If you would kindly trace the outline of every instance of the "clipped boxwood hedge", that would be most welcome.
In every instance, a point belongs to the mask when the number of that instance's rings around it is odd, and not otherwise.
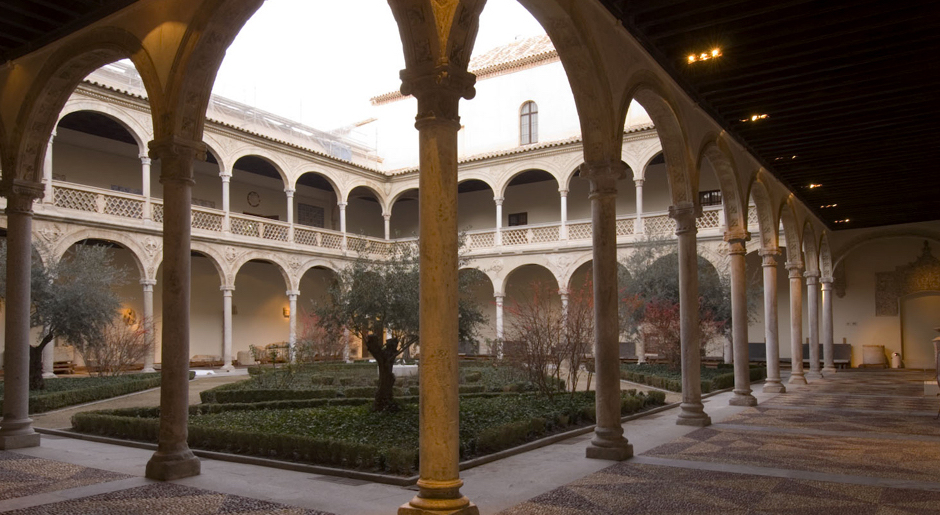
[[[621,367],[621,379],[675,392],[681,392],[681,374],[660,365],[626,365]],[[726,366],[720,366],[715,369],[702,368],[701,393],[707,393],[734,387],[734,377],[733,368]],[[752,382],[766,379],[766,367],[751,367],[749,377]]]
[[[29,413],[41,413],[66,407],[119,396],[154,388],[160,386],[161,377],[159,373],[137,374],[107,377],[55,378],[46,380],[46,389],[29,391]],[[2,398],[0,398],[0,408],[2,408]]]
[[[418,410],[416,398],[400,399],[400,411],[392,413],[371,413],[369,399],[331,398],[323,399],[289,400],[250,404],[197,405],[190,408],[189,445],[194,448],[258,456],[337,467],[411,475],[417,470],[418,450],[417,442]],[[593,392],[557,395],[553,401],[531,394],[501,394],[488,392],[461,396],[461,458],[466,458],[497,452],[568,428],[593,423],[595,414]],[[155,442],[158,434],[159,408],[135,408],[75,414],[72,420],[75,431],[134,440]],[[649,406],[662,404],[666,396],[660,392],[652,392],[648,395],[624,392],[620,408],[623,414],[630,414]]]

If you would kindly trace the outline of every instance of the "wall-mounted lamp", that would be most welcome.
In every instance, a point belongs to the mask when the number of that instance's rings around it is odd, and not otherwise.
[[[284,318],[290,318],[290,307],[283,307],[283,314]]]

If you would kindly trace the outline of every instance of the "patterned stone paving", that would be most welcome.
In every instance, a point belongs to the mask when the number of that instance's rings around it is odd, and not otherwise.
[[[0,451],[0,500],[8,499],[107,482],[132,477],[127,475],[65,463],[22,455],[6,451]]]
[[[869,514],[936,514],[940,508],[940,492],[868,486],[688,469],[623,462],[504,511],[499,515],[582,515],[725,514],[729,515],[788,514],[864,515]]]
[[[940,423],[932,418],[923,416],[907,416],[899,414],[870,414],[861,418],[858,414],[830,411],[785,410],[771,408],[757,407],[746,410],[723,421],[724,424],[734,424],[774,428],[808,428],[818,430],[841,432],[867,432],[878,434],[924,435],[940,437]]]
[[[887,515],[940,513],[940,423],[926,414],[936,414],[940,399],[923,396],[923,371],[854,371],[837,374],[779,396],[727,419],[715,427],[698,429],[675,441],[646,452],[644,456],[670,459],[669,466],[627,461],[615,465],[505,511],[501,515],[708,514],[806,514]],[[891,480],[904,482],[904,488],[880,486]],[[793,432],[805,428],[811,435]]]
[[[264,501],[203,490],[170,483],[156,483],[149,485],[81,498],[74,500],[43,505],[7,512],[11,515],[95,515],[131,514],[204,515],[218,514],[239,515],[330,515],[323,512],[293,507]]]

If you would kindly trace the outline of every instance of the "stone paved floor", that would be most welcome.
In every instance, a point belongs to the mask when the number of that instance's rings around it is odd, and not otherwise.
[[[502,515],[669,514],[917,514],[940,513],[940,422],[934,419],[940,399],[923,396],[924,373],[912,371],[847,371],[839,372],[763,402],[758,407],[746,409],[710,427],[699,429],[625,461],[503,511]]]
[[[923,396],[923,372],[844,371],[781,395],[757,393],[760,404],[753,408],[728,407],[729,393],[708,398],[704,403],[715,424],[701,429],[676,426],[674,409],[625,423],[624,429],[639,456],[617,464],[583,458],[589,434],[462,472],[463,492],[480,506],[483,515],[499,512],[505,515],[646,514],[920,514],[940,512],[940,422],[933,419],[940,399]],[[151,514],[318,514],[367,515],[391,513],[415,493],[410,489],[347,479],[204,459],[200,476],[163,484],[143,478],[143,467],[152,451],[44,435],[41,447],[0,453],[0,513],[61,515],[118,513]]]

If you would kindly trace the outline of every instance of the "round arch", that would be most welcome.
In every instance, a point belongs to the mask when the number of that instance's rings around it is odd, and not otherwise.
[[[219,173],[221,174],[227,170],[230,170],[230,167],[233,163],[228,160],[227,156],[225,156],[216,149],[224,148],[224,144],[212,133],[204,133],[203,142],[207,148],[207,153],[217,162],[219,169]]]
[[[148,273],[152,259],[148,258],[148,254],[137,240],[124,232],[90,229],[81,229],[77,231],[64,236],[61,240],[57,242],[51,253],[52,257],[57,261],[74,245],[83,241],[90,240],[104,241],[118,245],[130,252],[137,267],[140,279],[155,279],[156,264],[152,266],[153,274]]]
[[[345,194],[342,201],[348,203],[350,199],[350,195],[357,190],[361,188],[370,192],[375,198],[378,203],[382,213],[386,213],[389,212],[387,199],[385,197],[375,185],[371,184],[358,184],[351,187]]]
[[[287,266],[278,259],[270,254],[259,251],[249,251],[236,259],[231,268],[231,276],[233,285],[241,269],[246,263],[254,261],[257,262],[265,262],[274,266],[280,273],[284,280],[285,291],[290,288],[295,284],[287,270]]]
[[[321,269],[330,271],[338,277],[339,275],[339,267],[332,261],[319,257],[313,257],[299,264],[295,272],[295,281],[291,283],[289,289],[295,291],[300,290],[300,284],[306,274],[310,271],[316,269]]]
[[[507,293],[506,288],[514,274],[516,274],[519,270],[529,266],[543,269],[555,279],[556,285],[560,290],[563,284],[558,273],[554,271],[546,256],[530,256],[530,260],[518,264],[506,272],[499,284],[499,288],[495,289],[496,284],[494,281],[494,291]]]
[[[200,241],[191,241],[191,252],[196,252],[209,259],[212,264],[218,272],[221,285],[226,286],[234,285],[234,273],[229,273],[223,265],[226,262],[218,246]]]
[[[338,199],[345,198],[345,194],[342,191],[339,185],[341,182],[334,172],[325,169],[321,170],[313,170],[302,168],[293,173],[294,178],[290,185],[290,188],[296,190],[298,185],[300,185],[300,180],[306,175],[310,174],[321,178],[327,182],[332,189],[334,194]]]
[[[105,116],[123,127],[136,142],[139,155],[147,156],[147,144],[152,138],[152,129],[126,111],[108,103],[84,100],[74,100],[70,99],[60,112],[55,125],[57,129],[63,119],[69,115],[84,112]]]
[[[700,148],[697,164],[700,173],[705,160],[709,163],[716,174],[721,192],[727,232],[736,235],[742,235],[747,233],[747,211],[742,198],[736,167],[729,151],[721,138],[711,133],[704,140]]]
[[[833,270],[850,254],[860,246],[877,241],[910,237],[930,240],[936,243],[940,244],[940,230],[936,230],[924,228],[901,228],[888,227],[867,231],[843,243],[831,253],[833,260],[832,264]]]
[[[503,175],[498,184],[498,193],[497,197],[505,198],[506,191],[514,179],[524,173],[536,171],[543,172],[553,178],[560,190],[562,182],[557,171],[551,163],[541,160],[534,160],[525,162],[515,167],[509,172]]]
[[[805,271],[809,273],[819,272],[820,268],[819,263],[819,255],[814,227],[808,219],[804,223],[802,235],[802,245],[804,256]]]
[[[773,201],[765,185],[761,179],[761,172],[757,172],[752,179],[749,188],[749,192],[747,197],[753,199],[757,214],[761,248],[767,251],[774,251],[778,249],[779,245],[779,222],[773,206]]]
[[[287,168],[281,157],[274,153],[258,147],[243,147],[230,155],[231,168],[230,172],[234,175],[235,170],[240,160],[247,158],[257,158],[263,160],[275,170],[281,179],[283,187],[286,189],[291,182],[286,173]]]
[[[779,212],[779,220],[783,227],[785,240],[787,251],[787,263],[804,266],[802,252],[801,231],[794,212],[792,202],[792,197],[789,197],[780,203]]]

